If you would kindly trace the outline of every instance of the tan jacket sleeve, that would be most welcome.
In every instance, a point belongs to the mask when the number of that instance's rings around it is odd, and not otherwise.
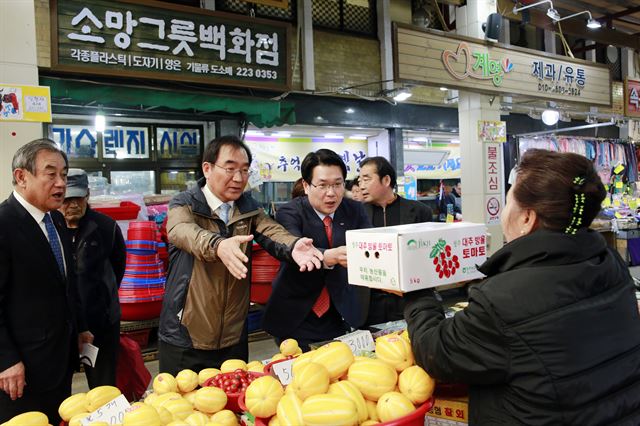
[[[219,261],[215,252],[215,247],[222,238],[219,234],[213,231],[203,228],[197,223],[189,206],[184,205],[171,208],[168,213],[167,226],[167,231],[169,242],[180,249],[191,254],[200,261],[209,262],[214,262]]]
[[[299,238],[289,232],[281,225],[266,214],[261,208],[255,220],[254,234],[256,241],[270,254],[279,260],[292,262],[291,253],[294,245]]]

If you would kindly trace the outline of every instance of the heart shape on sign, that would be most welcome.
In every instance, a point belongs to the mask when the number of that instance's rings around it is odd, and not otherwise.
[[[444,50],[442,54],[442,60],[443,64],[449,73],[456,79],[462,80],[471,74],[470,66],[471,68],[471,56],[469,48],[466,43],[463,42],[459,44],[456,52],[448,50]],[[453,68],[453,62],[458,62],[462,63],[464,62],[465,70],[463,74],[456,72]]]

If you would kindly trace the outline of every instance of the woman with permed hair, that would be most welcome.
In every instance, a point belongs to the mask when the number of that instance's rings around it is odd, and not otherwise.
[[[431,289],[406,294],[405,314],[416,362],[438,381],[469,384],[469,425],[640,425],[640,321],[633,283],[627,266],[616,252],[609,247],[599,233],[588,228],[598,213],[606,191],[591,162],[578,154],[531,150],[523,156],[514,186],[509,192],[501,222],[507,244],[495,253],[479,268],[487,277],[469,290],[469,307],[446,320],[440,301]]]

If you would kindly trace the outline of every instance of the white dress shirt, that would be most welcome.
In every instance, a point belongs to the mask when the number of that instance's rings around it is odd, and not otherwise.
[[[219,208],[224,202],[220,200],[217,196],[216,197],[205,182],[205,184],[202,189],[202,191],[209,206],[212,212],[216,212],[219,217]],[[228,201],[227,203],[230,207],[228,215],[229,222],[233,214],[234,201]]]

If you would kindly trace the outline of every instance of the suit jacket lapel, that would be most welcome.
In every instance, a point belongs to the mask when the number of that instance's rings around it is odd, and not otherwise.
[[[333,247],[337,247],[342,246],[346,244],[346,231],[349,226],[349,219],[345,211],[344,203],[341,203],[334,215],[333,222],[333,232],[332,236],[333,240]]]
[[[65,282],[61,275],[54,255],[50,245],[39,225],[21,204],[11,195],[8,200],[13,207],[18,217],[17,226],[25,236],[25,240],[31,244],[33,249],[34,254],[42,259],[48,266],[51,271],[51,275],[55,276],[61,284]],[[71,253],[69,248],[65,247],[65,257]],[[64,243],[64,239],[60,238]]]
[[[302,202],[307,214],[306,215],[308,219],[306,225],[309,229],[309,232],[303,232],[303,235],[308,236],[314,240],[314,246],[325,249],[330,247],[326,233],[324,228],[324,224],[309,202],[306,196]]]

